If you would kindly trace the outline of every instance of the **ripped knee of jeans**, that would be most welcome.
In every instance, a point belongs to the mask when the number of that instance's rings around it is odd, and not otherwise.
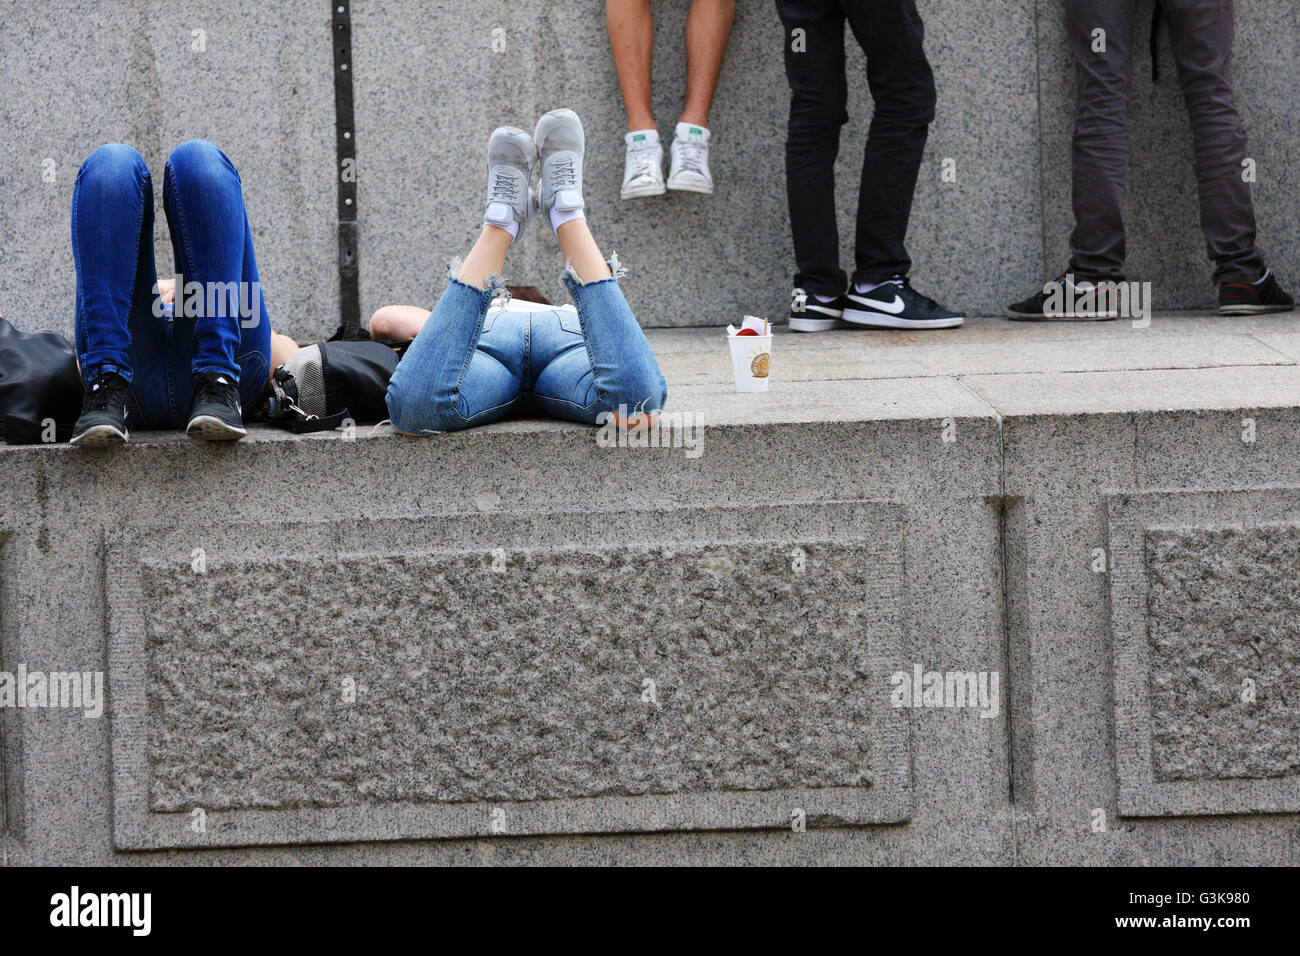
[[[482,289],[460,279],[458,275],[463,265],[463,260],[457,257],[450,260],[445,264],[448,279],[486,295],[491,300],[501,294],[505,289],[504,281],[498,273],[487,276]]]
[[[612,250],[607,263],[614,278],[620,280],[627,275],[628,270],[622,263],[616,251]]]
[[[611,273],[611,277],[616,280],[620,280],[628,274],[628,270],[622,263],[616,251],[611,251],[610,257],[606,261]],[[579,276],[570,259],[566,259],[564,276],[580,286],[590,284],[586,282]],[[593,281],[608,281],[603,279]]]

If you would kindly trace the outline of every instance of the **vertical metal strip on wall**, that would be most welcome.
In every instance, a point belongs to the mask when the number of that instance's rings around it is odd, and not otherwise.
[[[364,337],[361,325],[359,294],[359,227],[357,219],[356,134],[354,118],[350,0],[331,0],[333,42],[337,164],[335,170],[338,192],[338,253],[341,325],[333,338],[344,339]]]

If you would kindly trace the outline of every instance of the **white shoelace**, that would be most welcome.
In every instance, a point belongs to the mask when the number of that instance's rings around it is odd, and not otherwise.
[[[552,167],[551,175],[553,188],[557,191],[563,188],[575,187],[576,183],[576,174],[575,163],[572,158],[557,159]]]
[[[490,200],[505,202],[513,205],[517,195],[518,183],[517,179],[509,174],[506,169],[498,169],[495,175]]]
[[[657,170],[656,151],[653,146],[630,150],[629,159],[632,165],[633,173],[631,181],[649,178],[653,179]]]
[[[688,140],[680,140],[681,151],[680,155],[682,168],[698,173],[703,174],[706,166],[708,149],[706,145]]]

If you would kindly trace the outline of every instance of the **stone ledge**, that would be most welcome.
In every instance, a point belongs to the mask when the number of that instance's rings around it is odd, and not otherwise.
[[[1148,329],[1133,329],[1126,323],[1025,323],[993,318],[974,318],[962,329],[932,333],[904,333],[881,330],[842,330],[814,335],[790,333],[779,326],[774,341],[772,390],[768,393],[736,394],[722,332],[714,329],[654,329],[646,331],[669,384],[668,412],[689,415],[703,427],[803,424],[815,427],[834,423],[944,419],[987,419],[1157,412],[1300,408],[1300,313],[1231,319],[1200,312],[1156,315]],[[592,433],[588,427],[547,419],[521,418],[435,439],[469,443],[490,435]],[[244,443],[338,441],[341,432],[297,436],[282,430],[254,426]],[[180,432],[135,432],[131,446],[192,445]],[[362,425],[354,432],[355,439],[402,438],[387,426]],[[0,444],[0,455],[32,450]],[[85,455],[63,445],[44,450]]]

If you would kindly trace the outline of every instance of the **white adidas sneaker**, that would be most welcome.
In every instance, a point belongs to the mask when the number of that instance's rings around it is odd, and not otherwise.
[[[666,192],[663,170],[663,149],[657,130],[641,130],[627,133],[625,137],[626,150],[625,171],[621,193],[622,200],[662,195]]]
[[[687,123],[678,123],[670,150],[671,158],[670,172],[667,182],[667,189],[711,195],[715,189],[709,166],[709,143],[711,136],[709,129]]]

